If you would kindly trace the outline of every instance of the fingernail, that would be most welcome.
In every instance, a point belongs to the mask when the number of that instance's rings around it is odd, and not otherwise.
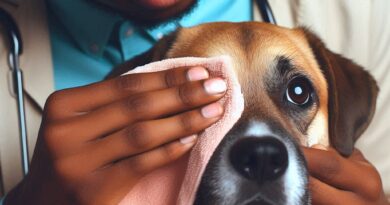
[[[206,118],[212,118],[220,116],[223,112],[223,110],[222,106],[218,103],[215,103],[208,105],[202,108],[201,111],[202,116]]]
[[[321,144],[315,144],[310,147],[313,148],[321,150],[327,150],[329,149],[325,146]]]
[[[187,71],[187,77],[189,81],[196,81],[206,79],[209,77],[209,73],[208,72],[205,68],[201,67],[193,67]]]
[[[204,86],[207,93],[212,94],[219,94],[225,92],[227,88],[226,82],[223,80],[219,78],[213,78],[215,79],[211,79],[204,82]]]
[[[185,144],[189,144],[193,142],[197,139],[197,135],[192,135],[190,136],[184,137],[180,139],[180,143]]]

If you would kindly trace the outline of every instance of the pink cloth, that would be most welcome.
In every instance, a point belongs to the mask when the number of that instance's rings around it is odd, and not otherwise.
[[[189,57],[169,59],[148,64],[137,68],[127,73],[128,74],[160,71],[179,67],[200,66],[206,67],[212,77],[221,77],[226,80],[228,88],[226,95],[219,102],[224,106],[225,110],[224,114],[220,120],[208,128],[200,134],[197,143],[189,154],[178,161],[167,166],[161,168],[145,176],[126,196],[120,203],[120,205],[171,205],[175,204],[184,205],[193,204],[198,186],[205,168],[212,154],[222,139],[237,121],[240,117],[244,107],[244,102],[239,83],[233,69],[230,57],[226,56],[218,56],[220,57],[204,58]]]

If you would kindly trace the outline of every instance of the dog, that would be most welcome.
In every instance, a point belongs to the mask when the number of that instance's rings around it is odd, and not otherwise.
[[[360,66],[348,59],[329,50],[316,34],[302,27],[290,29],[264,23],[254,22],[234,23],[223,22],[205,24],[189,28],[181,28],[163,38],[150,50],[114,69],[110,76],[117,76],[135,67],[168,58],[192,56],[199,57],[209,57],[221,55],[228,55],[232,58],[235,71],[241,85],[246,106],[240,119],[224,138],[213,154],[202,177],[195,201],[196,205],[218,204],[269,205],[290,205],[311,204],[308,188],[308,173],[305,160],[299,147],[320,144],[333,147],[341,154],[348,157],[353,151],[354,143],[368,126],[374,114],[378,89],[375,79]]]

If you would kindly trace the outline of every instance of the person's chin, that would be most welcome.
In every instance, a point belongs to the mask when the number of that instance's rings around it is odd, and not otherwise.
[[[121,15],[135,23],[136,25],[148,28],[152,28],[160,25],[165,23],[180,19],[192,11],[192,9],[196,7],[198,0],[89,0],[93,2],[100,4],[103,8],[108,9],[114,12],[120,13]]]
[[[147,8],[155,10],[165,9],[171,7],[176,5],[174,4],[180,3],[180,0],[135,0],[135,2],[144,7]]]

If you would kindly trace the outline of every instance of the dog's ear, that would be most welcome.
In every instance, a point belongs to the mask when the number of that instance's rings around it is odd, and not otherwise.
[[[314,34],[306,29],[303,29],[310,46],[319,65],[327,81],[329,97],[328,103],[329,115],[329,133],[331,145],[340,153],[345,156],[349,156],[353,150],[355,142],[368,126],[374,114],[377,96],[379,90],[375,80],[371,75],[360,66],[348,59],[340,55],[334,53],[325,47],[324,43]]]
[[[173,45],[180,30],[180,27],[179,29],[165,36],[156,43],[152,48],[141,54],[136,56],[133,58],[117,66],[107,75],[105,79],[108,79],[116,77],[133,69],[139,66],[141,66],[152,62],[161,60],[165,58],[167,53]]]

